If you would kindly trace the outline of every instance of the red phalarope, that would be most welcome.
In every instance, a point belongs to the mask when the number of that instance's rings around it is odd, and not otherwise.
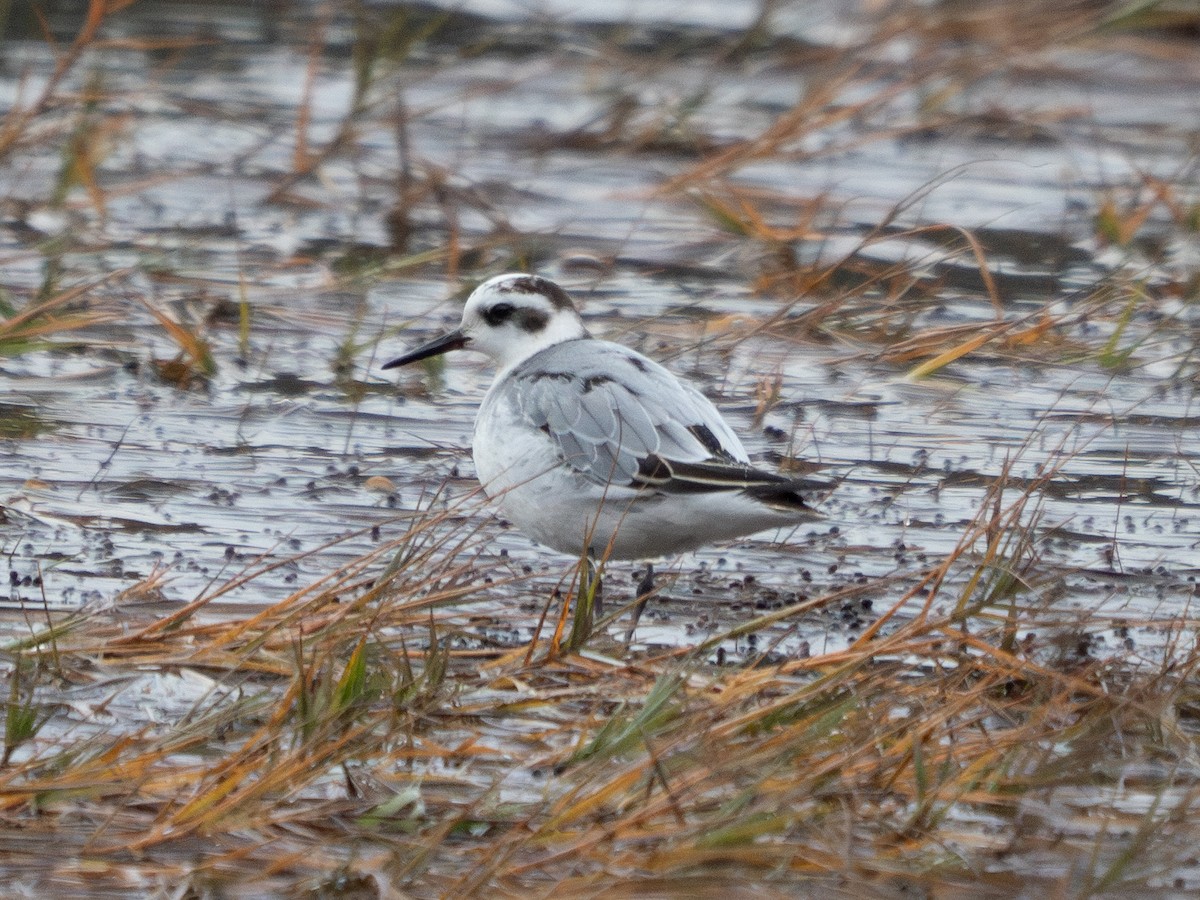
[[[472,444],[474,463],[484,490],[526,535],[558,552],[594,559],[650,559],[765,530],[823,518],[800,495],[813,485],[753,467],[740,441],[708,399],[661,366],[631,348],[591,337],[568,294],[552,280],[527,274],[501,274],[479,285],[467,300],[459,327],[385,364],[387,370],[460,348],[482,351],[496,363],[497,374],[477,413]],[[653,571],[650,567],[640,593],[649,593]]]

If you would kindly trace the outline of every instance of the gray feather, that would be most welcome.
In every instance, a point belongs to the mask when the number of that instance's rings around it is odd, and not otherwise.
[[[532,356],[507,375],[501,387],[528,423],[547,432],[566,463],[596,484],[635,484],[639,479],[640,468],[651,456],[682,463],[747,464],[745,449],[710,402],[697,391],[682,383],[660,366],[622,346],[586,338],[559,343]],[[714,453],[697,434],[718,445]]]

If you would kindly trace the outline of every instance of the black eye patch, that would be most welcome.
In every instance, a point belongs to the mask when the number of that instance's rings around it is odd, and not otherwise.
[[[497,327],[510,319],[515,311],[515,305],[501,302],[493,305],[483,311],[483,317],[489,326],[493,327]]]
[[[540,332],[548,323],[550,316],[545,311],[533,308],[523,307],[519,308],[513,304],[502,302],[493,305],[482,312],[482,317],[490,328],[498,328],[510,322],[523,331],[530,333]]]
[[[531,334],[536,333],[544,329],[550,320],[550,315],[542,310],[534,309],[523,309],[517,317],[516,322],[519,327],[526,332]]]

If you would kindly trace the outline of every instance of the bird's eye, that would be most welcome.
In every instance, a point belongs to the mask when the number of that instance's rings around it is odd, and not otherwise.
[[[509,303],[497,303],[486,310],[484,315],[485,319],[489,325],[494,327],[499,325],[506,321],[511,317],[515,310],[514,305]]]

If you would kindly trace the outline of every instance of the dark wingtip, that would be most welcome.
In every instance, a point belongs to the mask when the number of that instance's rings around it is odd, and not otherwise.
[[[800,487],[796,484],[783,483],[779,484],[753,486],[745,489],[746,494],[774,508],[791,511],[813,519],[822,519],[826,516],[809,505],[799,493]]]

